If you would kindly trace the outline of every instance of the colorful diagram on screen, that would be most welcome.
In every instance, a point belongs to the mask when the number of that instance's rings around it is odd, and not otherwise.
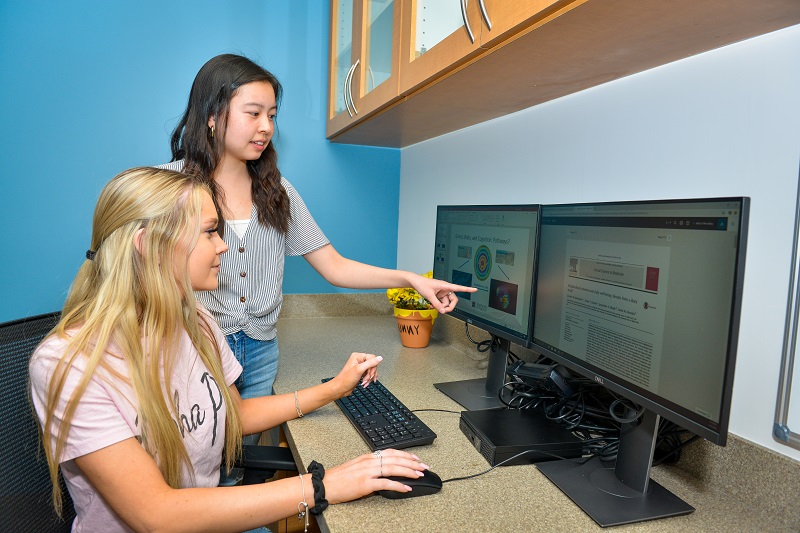
[[[517,304],[519,289],[518,285],[510,282],[492,279],[490,283],[490,294],[489,307],[513,315],[517,314]]]
[[[496,292],[496,297],[498,302],[503,309],[508,309],[510,305],[510,296],[506,287],[499,287]]]
[[[474,260],[475,272],[478,279],[482,281],[486,280],[490,275],[492,268],[492,262],[491,253],[488,247],[484,246],[480,246],[476,251]]]

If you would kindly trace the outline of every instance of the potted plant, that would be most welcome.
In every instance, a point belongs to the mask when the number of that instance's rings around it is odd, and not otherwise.
[[[394,306],[394,315],[397,321],[398,329],[403,346],[411,348],[419,348],[426,347],[429,343],[433,324],[438,316],[438,311],[432,308],[429,301],[424,298],[414,288],[393,288],[387,290],[387,297]],[[432,278],[433,273],[430,271],[422,276]]]

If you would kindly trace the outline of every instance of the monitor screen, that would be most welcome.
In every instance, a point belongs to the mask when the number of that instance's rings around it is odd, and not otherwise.
[[[451,316],[486,330],[495,338],[491,352],[487,379],[473,380],[452,386],[463,390],[464,395],[454,396],[457,392],[438,387],[468,409],[475,409],[501,405],[497,397],[505,377],[505,367],[510,341],[526,346],[530,339],[539,213],[539,205],[487,205],[481,206],[438,206],[437,213],[433,273],[436,278],[479,289],[473,293],[458,293],[459,300]]]
[[[726,442],[733,381],[744,270],[749,198],[733,198],[557,205],[543,206],[532,348],[642,406],[645,422],[636,431],[656,432],[659,415],[721,446]],[[637,469],[637,476],[649,476],[652,448],[648,458],[623,453],[625,433],[624,426],[615,473],[621,478],[620,469]],[[594,498],[603,511],[612,512],[613,504]],[[646,427],[655,422],[656,429]]]

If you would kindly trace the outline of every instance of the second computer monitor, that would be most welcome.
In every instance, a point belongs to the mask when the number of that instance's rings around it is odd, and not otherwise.
[[[511,341],[525,347],[530,340],[534,300],[534,282],[536,254],[538,242],[539,205],[484,205],[480,206],[439,206],[437,210],[433,277],[479,289],[473,293],[458,293],[459,301],[451,316],[488,331],[493,337],[487,377],[482,379],[436,384],[438,388],[469,410],[499,406],[498,392],[504,384],[506,362]]]
[[[580,461],[553,461],[538,465],[540,470],[601,525],[609,526],[689,513],[694,508],[649,478],[661,417],[721,446],[726,443],[743,291],[749,197],[722,198],[551,205],[542,208],[534,329],[532,340],[533,349],[617,394],[629,408],[622,419],[615,469],[609,469],[600,456]]]

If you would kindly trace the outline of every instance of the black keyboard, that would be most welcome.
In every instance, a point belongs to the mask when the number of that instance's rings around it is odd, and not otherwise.
[[[412,413],[380,382],[376,381],[365,388],[358,384],[350,396],[337,399],[336,403],[369,446],[372,451],[390,448],[399,449],[429,444],[436,438],[436,434]],[[332,378],[322,380],[325,382]]]

